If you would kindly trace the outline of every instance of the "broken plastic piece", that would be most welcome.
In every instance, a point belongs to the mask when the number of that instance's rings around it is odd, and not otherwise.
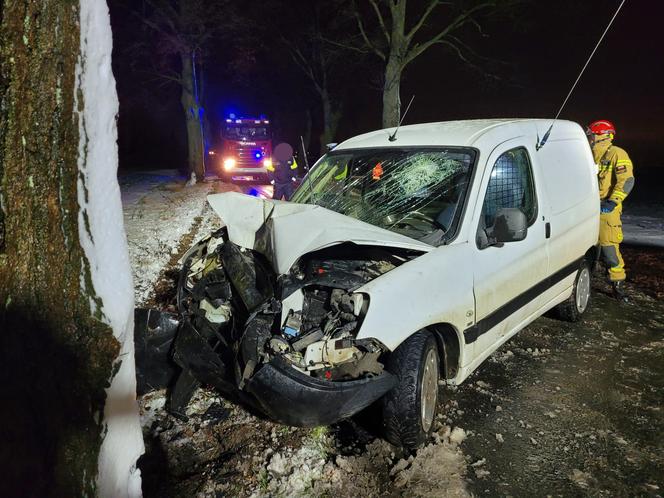
[[[134,318],[134,338],[136,366],[137,393],[142,394],[154,390],[167,387],[177,375],[178,370],[170,355],[170,350],[180,322],[176,315],[149,309],[135,309]]]
[[[205,299],[200,301],[199,308],[205,312],[205,317],[208,321],[212,323],[219,324],[225,323],[229,321],[231,316],[231,309],[229,304],[225,303],[221,304],[216,307],[207,300]]]
[[[176,382],[170,393],[170,397],[168,401],[168,412],[180,420],[187,421],[186,408],[194,393],[201,383],[187,370],[183,370]]]

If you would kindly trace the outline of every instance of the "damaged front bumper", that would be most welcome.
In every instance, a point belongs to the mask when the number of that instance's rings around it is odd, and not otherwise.
[[[176,315],[141,309],[135,312],[135,340],[137,348],[137,392],[141,394],[160,388],[169,387],[168,410],[177,417],[185,419],[186,407],[196,388],[203,384],[213,387],[233,401],[238,401],[262,412],[273,420],[292,426],[308,427],[331,424],[354,415],[370,405],[395,386],[396,380],[393,375],[385,371],[370,377],[340,382],[316,378],[296,370],[285,360],[276,358],[256,368],[241,389],[229,379],[228,369],[218,353],[189,321],[178,322]]]
[[[177,295],[179,315],[165,318],[148,313],[136,313],[136,344],[142,348],[139,357],[151,359],[144,366],[137,362],[138,379],[150,379],[146,386],[139,386],[139,392],[154,388],[166,375],[151,375],[141,370],[145,367],[153,368],[168,348],[168,373],[175,364],[179,374],[170,383],[169,411],[182,418],[192,394],[202,384],[212,386],[229,399],[246,403],[277,421],[294,426],[327,425],[351,416],[375,402],[396,384],[394,376],[383,370],[383,356],[389,352],[375,339],[355,340],[368,306],[368,299],[355,291],[365,283],[400,264],[382,249],[345,250],[336,248],[303,257],[286,275],[276,275],[262,255],[232,244],[223,229],[196,246],[187,256],[180,276]],[[150,343],[159,347],[150,353]]]
[[[342,382],[335,382],[320,380],[297,371],[282,360],[275,360],[261,367],[247,384],[247,389],[258,401],[263,411],[276,421],[289,425],[306,427],[331,424],[355,414],[367,407],[381,397],[397,383],[392,373],[384,372],[374,377]]]

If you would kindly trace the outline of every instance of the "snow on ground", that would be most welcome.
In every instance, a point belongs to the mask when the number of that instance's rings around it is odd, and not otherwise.
[[[436,429],[429,443],[412,455],[404,454],[384,440],[354,432],[347,425],[344,436],[339,425],[309,429],[287,427],[253,416],[244,409],[225,400],[212,389],[198,389],[187,409],[188,421],[177,420],[164,413],[165,394],[163,390],[147,394],[141,400],[141,416],[148,448],[147,458],[142,467],[146,485],[143,490],[147,497],[160,495],[209,497],[224,496],[249,496],[253,498],[330,496],[347,497],[405,496],[432,497],[469,497],[466,475],[468,467],[475,478],[483,478],[490,473],[483,468],[486,461],[468,462],[460,447],[468,435],[462,428],[444,424],[442,414],[436,422]]]
[[[434,434],[434,440],[415,454],[404,458],[395,458],[395,448],[383,440],[377,439],[368,444],[365,450],[358,455],[344,456],[336,452],[334,437],[329,435],[326,428],[315,428],[303,441],[302,446],[298,449],[273,454],[260,472],[263,477],[259,482],[259,486],[251,496],[257,498],[276,496],[375,496],[390,488],[403,491],[404,496],[459,497],[469,496],[464,479],[466,463],[462,453],[458,447],[465,437],[464,429],[456,428],[452,430],[447,425]],[[384,477],[385,472],[389,477],[386,483]]]
[[[660,247],[664,247],[664,204],[641,204],[631,205],[626,201],[622,215],[622,219],[624,242],[633,245]]]
[[[167,267],[172,257],[178,253],[180,241],[194,229],[200,226],[208,230],[216,217],[206,203],[206,197],[214,191],[214,183],[199,183],[190,187],[185,187],[186,178],[182,177],[174,170],[163,170],[153,173],[135,173],[121,178],[122,200],[124,208],[124,218],[131,263],[134,273],[134,283],[136,306],[139,307],[145,304],[151,296],[160,273]]]

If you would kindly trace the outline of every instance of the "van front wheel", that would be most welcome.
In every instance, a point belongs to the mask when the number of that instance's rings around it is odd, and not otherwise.
[[[588,262],[585,258],[581,263],[576,276],[571,296],[565,301],[557,306],[556,310],[560,319],[571,322],[578,322],[589,307],[591,299],[591,276],[590,267]]]
[[[419,448],[427,439],[432,430],[437,412],[439,368],[439,358],[436,341],[432,334],[425,330],[416,333],[403,342],[390,356],[385,368],[397,377],[398,384],[383,397],[383,419],[386,439],[395,445],[408,449]]]

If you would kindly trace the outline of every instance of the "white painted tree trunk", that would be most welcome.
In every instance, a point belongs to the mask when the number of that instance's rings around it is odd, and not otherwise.
[[[117,179],[118,156],[117,147],[117,126],[118,100],[111,65],[112,37],[108,7],[105,0],[80,0],[80,52],[76,78],[79,121],[79,151],[78,166],[80,174],[79,187],[79,234],[82,246],[89,262],[94,291],[101,301],[101,312],[102,321],[109,325],[121,346],[121,351],[116,361],[119,367],[108,389],[103,419],[106,430],[99,455],[98,464],[97,492],[100,497],[130,497],[141,496],[140,472],[136,467],[136,462],[144,449],[137,407],[133,333],[133,282],[124,227],[119,187]],[[89,233],[83,219],[85,212],[89,220]]]

